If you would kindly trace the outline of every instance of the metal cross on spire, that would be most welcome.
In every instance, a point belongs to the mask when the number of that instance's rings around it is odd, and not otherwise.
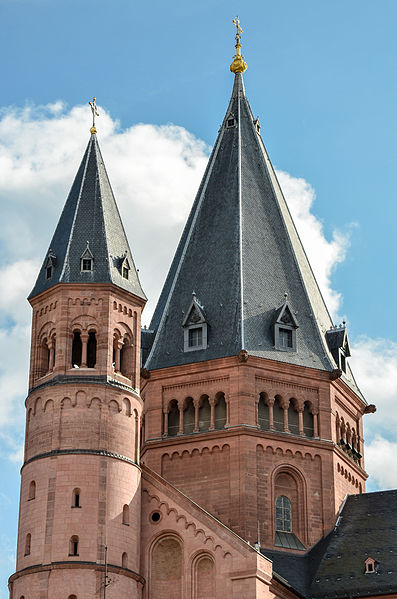
[[[91,133],[96,134],[97,132],[95,124],[95,117],[100,115],[99,114],[96,104],[96,97],[93,97],[92,103],[90,100],[89,104],[91,108],[93,118],[93,122],[92,126],[90,130]]]
[[[236,34],[235,38],[238,44],[240,42],[241,34],[243,31],[240,25],[239,16],[235,16],[237,17],[234,20],[233,18],[233,22],[236,27]]]

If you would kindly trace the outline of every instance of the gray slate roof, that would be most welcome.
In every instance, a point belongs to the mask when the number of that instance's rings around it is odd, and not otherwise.
[[[231,100],[158,303],[150,327],[155,333],[152,347],[146,363],[148,370],[235,355],[243,348],[253,355],[288,363],[330,371],[337,367],[325,341],[325,334],[333,325],[299,238],[268,155],[257,129],[245,92],[242,75],[236,74]],[[208,327],[208,348],[184,353],[182,322],[191,302],[193,290],[205,311]],[[272,327],[276,314],[285,301],[285,294],[299,326],[296,333],[297,351],[275,350]],[[226,123],[231,114],[236,120],[236,126],[227,129]],[[347,382],[356,389],[353,378],[349,373]]]
[[[96,134],[92,134],[57,226],[30,298],[59,283],[113,283],[141,298],[146,299],[137,274],[127,239],[101,154]],[[93,270],[89,272],[81,272],[81,258],[88,247],[93,257]],[[54,256],[55,267],[51,279],[46,280],[46,267],[49,254]],[[126,256],[130,268],[128,279],[122,278],[121,263]]]
[[[340,599],[348,597],[360,597],[390,594],[397,591],[397,490],[348,496],[340,515],[339,524],[304,556],[295,555],[262,549],[262,553],[273,561],[273,570],[285,578],[291,586],[308,599]],[[365,560],[370,557],[377,561],[376,572],[365,574]]]

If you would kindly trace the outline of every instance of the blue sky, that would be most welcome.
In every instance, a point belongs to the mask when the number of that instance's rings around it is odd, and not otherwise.
[[[0,598],[6,597],[6,577],[12,572],[18,505],[20,452],[24,425],[23,402],[26,394],[29,309],[24,299],[45,252],[88,139],[90,113],[86,103],[95,94],[100,107],[99,140],[149,300],[148,315],[153,306],[226,107],[233,80],[228,68],[234,52],[232,17],[239,13],[243,29],[243,53],[249,66],[244,79],[253,112],[260,117],[264,142],[277,169],[299,226],[311,225],[301,236],[315,263],[315,271],[336,319],[346,317],[354,350],[352,361],[358,383],[378,411],[367,424],[367,467],[373,467],[369,490],[396,485],[394,420],[389,417],[397,399],[397,328],[391,314],[397,291],[396,266],[397,108],[397,3],[393,0],[349,1],[282,0],[275,2],[246,0],[243,4],[214,0],[137,3],[125,0],[88,2],[84,0],[0,0],[0,52],[3,57],[0,108],[0,199],[4,209],[0,235],[0,282],[4,294],[0,304],[0,339],[3,349],[0,371],[0,465],[6,485],[0,491],[1,519]],[[8,359],[10,338],[20,358],[19,368]],[[148,231],[156,232],[159,249],[148,243]]]

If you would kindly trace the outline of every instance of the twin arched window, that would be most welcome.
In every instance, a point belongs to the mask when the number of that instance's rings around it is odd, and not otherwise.
[[[78,330],[73,331],[72,352],[72,367],[79,367],[94,368],[96,364],[96,355],[97,345],[96,334],[93,330],[88,333],[88,338],[82,338],[81,332]]]

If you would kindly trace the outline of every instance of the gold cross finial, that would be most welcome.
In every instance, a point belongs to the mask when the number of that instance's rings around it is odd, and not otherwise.
[[[243,73],[247,69],[247,65],[243,58],[241,54],[241,35],[243,31],[240,25],[239,17],[238,16],[232,21],[236,28],[236,33],[235,37],[236,41],[236,54],[232,63],[230,66],[230,70],[235,74],[239,73]]]
[[[238,44],[240,42],[241,34],[243,31],[240,25],[239,17],[237,16],[234,20],[233,18],[233,22],[236,27],[236,34],[235,38]]]
[[[93,123],[91,128],[90,131],[92,134],[96,134],[97,132],[95,124],[95,117],[98,116],[99,116],[99,111],[98,113],[96,103],[96,99],[94,96],[92,102],[90,100],[89,104],[91,108],[93,119]]]

